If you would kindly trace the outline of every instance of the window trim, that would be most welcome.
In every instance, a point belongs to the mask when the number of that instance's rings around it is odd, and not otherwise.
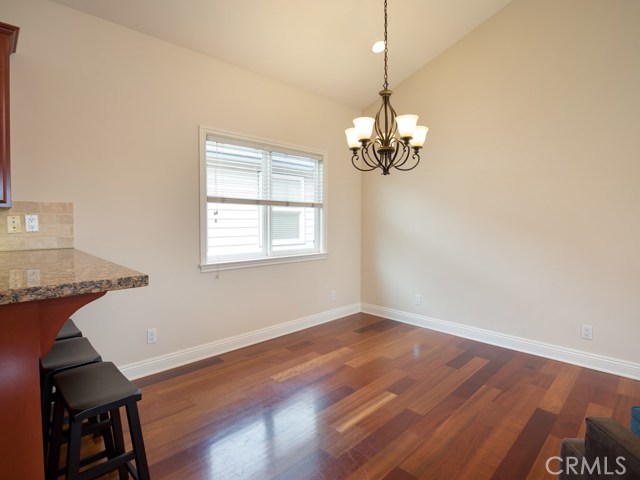
[[[199,229],[200,245],[200,261],[199,268],[202,273],[234,269],[309,261],[326,259],[328,255],[327,250],[327,208],[328,204],[327,189],[328,172],[327,155],[325,151],[253,137],[199,125],[199,177],[200,185],[199,195],[200,213]],[[319,233],[320,245],[318,252],[265,257],[256,259],[232,260],[214,263],[208,263],[206,238],[207,232],[207,206],[208,202],[217,198],[207,196],[206,181],[206,141],[208,135],[238,143],[246,143],[266,149],[274,148],[295,154],[312,155],[319,157],[323,163],[322,208],[320,212],[321,219],[319,219],[321,226]],[[277,202],[272,201],[271,206],[275,203],[281,206],[300,206],[309,207],[308,202],[301,206],[296,202],[289,202],[285,201]],[[232,203],[248,203],[259,204],[260,201],[240,201]]]

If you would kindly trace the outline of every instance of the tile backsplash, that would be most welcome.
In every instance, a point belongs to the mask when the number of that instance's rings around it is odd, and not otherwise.
[[[74,214],[73,203],[65,202],[40,202],[14,201],[12,208],[0,210],[0,251],[53,249],[60,248],[74,248]],[[38,215],[38,232],[26,232],[25,215]],[[7,225],[9,216],[20,216],[20,233],[8,233]]]

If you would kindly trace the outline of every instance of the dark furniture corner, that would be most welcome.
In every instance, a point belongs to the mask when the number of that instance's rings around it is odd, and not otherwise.
[[[561,472],[558,478],[562,480],[602,480],[606,479],[627,480],[640,480],[640,438],[629,429],[612,418],[606,417],[586,417],[586,431],[584,439],[566,439],[562,441],[560,454],[561,460],[557,470]]]

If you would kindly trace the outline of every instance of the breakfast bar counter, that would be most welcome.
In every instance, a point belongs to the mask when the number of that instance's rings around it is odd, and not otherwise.
[[[49,351],[61,326],[78,309],[104,295],[108,291],[148,286],[147,275],[71,248],[67,249],[8,251],[0,252],[0,426],[0,478],[34,480],[44,478],[40,406],[39,359]]]

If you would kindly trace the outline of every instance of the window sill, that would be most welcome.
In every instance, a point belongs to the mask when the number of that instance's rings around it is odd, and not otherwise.
[[[200,273],[217,272],[224,270],[228,270],[273,265],[304,262],[307,261],[322,260],[327,258],[327,253],[316,253],[312,254],[307,254],[282,257],[272,257],[253,260],[248,260],[224,262],[213,264],[208,264],[200,265]]]

